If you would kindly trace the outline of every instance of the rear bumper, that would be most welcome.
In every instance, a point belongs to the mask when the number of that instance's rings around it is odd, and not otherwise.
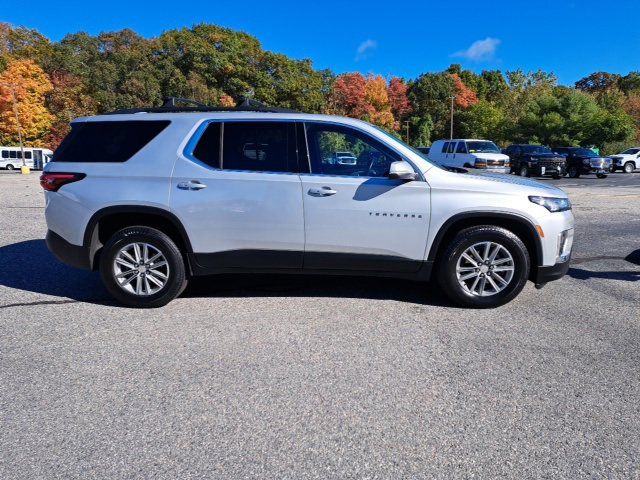
[[[542,284],[561,279],[568,271],[570,267],[570,257],[567,261],[550,266],[538,266],[536,274],[533,280],[535,284]]]
[[[91,265],[89,251],[87,247],[72,244],[59,235],[48,229],[46,236],[46,243],[48,248],[58,260],[70,266],[81,269],[91,270]]]

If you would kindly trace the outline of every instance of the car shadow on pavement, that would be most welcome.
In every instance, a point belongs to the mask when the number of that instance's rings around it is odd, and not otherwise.
[[[412,303],[451,307],[452,305],[435,284],[383,278],[366,277],[256,274],[231,274],[193,278],[181,297],[306,297],[385,299]],[[0,285],[20,290],[93,303],[117,305],[102,284],[98,273],[81,270],[64,265],[49,252],[44,240],[34,239],[0,247]]]
[[[34,239],[0,247],[0,285],[21,290],[53,296],[66,297],[74,300],[101,303],[109,303],[114,302],[102,284],[98,274],[94,272],[85,271],[66,266],[60,262],[49,252],[43,239]]]
[[[302,275],[288,274],[277,275],[273,274],[231,274],[193,278],[181,297],[300,297],[345,298],[388,300],[425,305],[455,307],[446,297],[434,282],[430,283],[375,277]]]
[[[568,272],[569,276],[576,279],[583,280],[594,278],[623,281],[627,281],[631,282],[636,281],[640,281],[640,269],[636,271],[628,271],[624,270],[620,271],[592,271],[579,268],[571,267]],[[624,260],[635,265],[640,265],[640,249],[637,249],[625,257]],[[612,259],[616,257],[608,257]],[[599,259],[599,257],[593,259]]]
[[[595,278],[610,280],[627,281],[633,282],[634,281],[640,281],[640,272],[620,271],[592,271],[576,268],[570,268],[568,274],[571,277],[580,280],[585,280]]]

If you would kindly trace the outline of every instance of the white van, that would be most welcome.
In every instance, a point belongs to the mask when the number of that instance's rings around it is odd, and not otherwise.
[[[499,148],[492,142],[487,140],[473,139],[454,139],[450,140],[438,140],[434,142],[429,151],[428,158],[429,159],[441,165],[453,167],[484,169],[488,171],[499,173],[510,173],[509,157],[501,152]]]
[[[9,170],[18,169],[23,166],[22,151],[24,151],[24,159],[27,166],[32,169],[41,170],[50,161],[53,154],[51,150],[44,148],[38,148],[26,147],[21,150],[20,147],[8,147],[0,146],[0,168]]]

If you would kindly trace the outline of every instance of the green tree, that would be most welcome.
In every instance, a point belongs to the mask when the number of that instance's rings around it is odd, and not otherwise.
[[[451,98],[456,96],[455,84],[451,75],[447,73],[427,73],[419,76],[415,81],[410,84],[408,95],[412,105],[412,109],[415,117],[424,118],[429,117],[431,126],[430,131],[430,139],[443,138],[448,136],[451,102]],[[416,132],[412,132],[413,137]]]

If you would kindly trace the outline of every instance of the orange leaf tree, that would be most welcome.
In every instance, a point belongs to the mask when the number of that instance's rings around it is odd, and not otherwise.
[[[460,107],[465,109],[470,107],[478,102],[478,98],[475,92],[465,85],[461,78],[456,72],[450,75],[452,76],[454,83],[456,92],[456,96],[455,100],[456,106]]]
[[[53,121],[53,117],[45,107],[45,97],[53,88],[49,78],[39,66],[31,60],[14,60],[9,62],[5,71],[0,74],[0,143],[5,144],[17,144],[19,137],[19,126],[14,115],[13,102],[14,94],[17,105],[17,111],[25,145],[36,146],[41,143],[49,131]]]
[[[392,112],[397,120],[400,121],[407,117],[408,114],[411,113],[411,104],[408,98],[408,86],[402,79],[395,77],[390,80],[388,88],[388,96]]]
[[[387,129],[394,129],[394,118],[387,89],[387,83],[383,77],[371,75],[366,77],[359,73],[348,73],[339,76],[334,83],[330,101],[329,113],[335,113],[368,121]]]
[[[56,72],[51,75],[51,81],[54,89],[46,96],[46,105],[51,113],[55,116],[48,137],[47,135],[46,146],[55,150],[63,139],[70,129],[69,124],[74,118],[96,114],[97,104],[89,94],[86,86],[82,80],[78,77],[68,73]]]

